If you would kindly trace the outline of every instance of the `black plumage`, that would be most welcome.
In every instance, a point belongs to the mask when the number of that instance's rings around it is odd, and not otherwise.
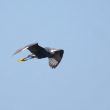
[[[17,50],[14,54],[14,55],[26,49],[28,49],[31,53],[31,54],[24,58],[18,60],[21,61],[19,62],[30,60],[28,59],[36,58],[40,59],[44,58],[48,58],[49,60],[49,66],[53,68],[56,68],[60,62],[63,56],[64,50],[62,49],[50,48],[46,47],[44,48],[38,45],[38,43],[36,43],[34,44],[26,45],[26,46]]]

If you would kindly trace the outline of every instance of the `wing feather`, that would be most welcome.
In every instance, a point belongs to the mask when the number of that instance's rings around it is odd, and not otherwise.
[[[22,51],[26,50],[27,49],[31,46],[38,44],[36,43],[32,43],[34,44],[30,44],[23,47],[17,50],[16,51],[13,55],[15,55]]]
[[[63,56],[64,50],[59,50],[54,53],[53,57],[49,58],[49,66],[52,68],[56,68],[60,62]]]

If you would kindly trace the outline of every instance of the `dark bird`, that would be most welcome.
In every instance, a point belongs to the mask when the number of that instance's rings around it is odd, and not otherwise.
[[[26,61],[30,59],[36,58],[40,59],[44,58],[48,58],[49,60],[49,66],[52,68],[56,68],[60,62],[63,56],[64,50],[62,49],[50,48],[46,47],[44,48],[38,45],[38,43],[34,43],[34,44],[27,45],[24,47],[17,50],[14,54],[14,55],[26,49],[27,49],[32,53],[27,56],[27,57],[19,59],[18,61],[21,62]]]

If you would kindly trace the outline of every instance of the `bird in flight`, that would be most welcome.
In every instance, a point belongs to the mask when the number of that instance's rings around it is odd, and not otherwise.
[[[63,56],[64,50],[63,49],[59,49],[46,47],[45,48],[38,45],[38,43],[33,43],[35,44],[31,44],[24,46],[24,47],[17,50],[14,54],[14,55],[26,49],[27,49],[32,53],[30,54],[26,57],[25,58],[21,58],[17,61],[22,62],[27,61],[27,60],[35,58],[40,59],[44,58],[48,58],[49,62],[49,66],[52,68],[56,68],[60,62]]]

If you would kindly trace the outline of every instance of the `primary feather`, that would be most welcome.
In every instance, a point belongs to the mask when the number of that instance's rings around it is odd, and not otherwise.
[[[51,58],[49,58],[49,66],[53,68],[56,68],[60,62],[63,56],[64,51],[62,50],[58,50],[57,52],[56,50]]]

